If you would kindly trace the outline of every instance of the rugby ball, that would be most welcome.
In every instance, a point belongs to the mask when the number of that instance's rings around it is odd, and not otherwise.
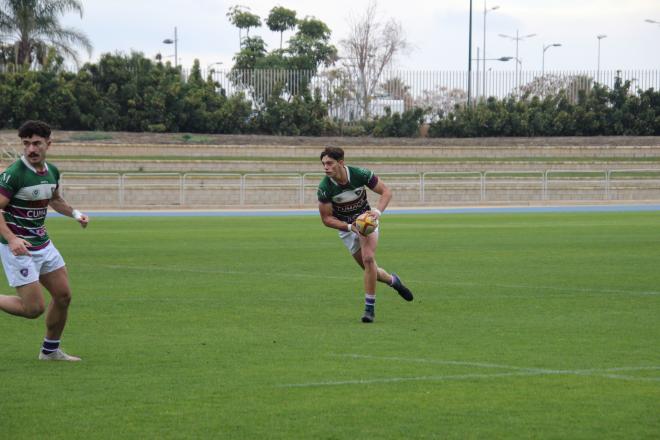
[[[372,216],[368,211],[358,216],[354,223],[359,233],[366,236],[370,234],[375,231],[378,226],[378,220]]]

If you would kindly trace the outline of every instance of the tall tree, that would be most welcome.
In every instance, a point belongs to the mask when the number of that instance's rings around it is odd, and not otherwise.
[[[271,31],[280,33],[280,49],[282,49],[283,37],[283,33],[288,30],[295,28],[297,22],[296,15],[296,11],[291,10],[280,6],[272,8],[266,22],[267,26]]]
[[[81,19],[83,14],[82,2],[78,0],[0,0],[0,35],[4,36],[5,45],[15,45],[14,51],[15,63],[19,65],[30,65],[35,62],[42,65],[47,64],[48,56],[52,47],[56,54],[63,57],[72,59],[75,63],[79,64],[78,54],[74,47],[79,46],[83,48],[91,55],[92,45],[88,37],[76,29],[62,26],[59,17],[69,12],[79,12]]]
[[[230,75],[232,82],[238,87],[248,92],[257,106],[264,106],[269,98],[283,93],[289,96],[305,93],[311,79],[322,64],[331,65],[336,59],[336,48],[329,43],[331,32],[325,23],[312,17],[297,21],[298,31],[288,40],[288,47],[273,50],[268,52],[262,38],[257,36],[246,38],[242,41],[241,49],[234,57],[235,62]]]
[[[298,22],[298,30],[294,36],[289,40],[289,46],[287,50],[291,56],[291,68],[298,69],[310,70],[315,73],[321,65],[330,66],[337,60],[337,50],[334,45],[330,44],[331,30],[324,22],[313,17],[306,17]]]
[[[377,1],[371,1],[362,16],[351,20],[348,38],[339,41],[344,50],[343,63],[353,78],[357,78],[356,91],[356,98],[366,118],[369,116],[370,103],[377,87],[384,69],[392,64],[396,56],[408,50],[410,46],[405,37],[401,24],[394,19],[390,19],[384,22],[378,17]]]
[[[253,27],[261,27],[261,20],[259,16],[250,12],[250,8],[245,6],[235,5],[230,8],[226,15],[231,23],[239,29],[239,48],[242,44],[242,29],[246,29],[246,36],[249,37],[249,30]]]

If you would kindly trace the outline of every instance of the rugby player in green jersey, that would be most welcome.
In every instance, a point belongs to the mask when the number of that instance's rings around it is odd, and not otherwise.
[[[4,211],[0,218],[0,255],[9,285],[16,288],[17,296],[0,295],[0,309],[10,314],[32,319],[36,318],[46,311],[46,332],[39,359],[46,360],[79,361],[78,357],[67,355],[60,347],[60,339],[66,323],[71,294],[67,271],[63,258],[50,240],[44,224],[48,205],[60,214],[75,218],[84,229],[89,221],[88,216],[72,208],[61,196],[59,190],[59,170],[46,161],[46,153],[51,144],[51,129],[46,123],[39,121],[28,121],[19,128],[18,134],[23,144],[24,154],[0,174],[0,208]],[[42,290],[42,286],[48,290],[52,298],[46,310]]]
[[[353,223],[360,214],[369,211],[377,219],[381,216],[392,198],[392,191],[372,171],[362,168],[349,166],[344,163],[344,151],[337,147],[328,147],[319,155],[326,175],[319,184],[317,194],[321,219],[325,226],[339,230],[339,236],[354,258],[364,271],[365,310],[361,321],[365,323],[372,323],[375,318],[375,298],[377,281],[387,284],[393,288],[407,301],[413,301],[413,295],[396,274],[390,274],[378,266],[375,257],[379,234],[378,229],[367,236],[358,233]],[[366,187],[380,195],[376,209],[371,209],[367,199]]]

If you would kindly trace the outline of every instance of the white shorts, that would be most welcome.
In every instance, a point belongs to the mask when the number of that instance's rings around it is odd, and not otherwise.
[[[354,232],[344,231],[339,231],[339,236],[342,241],[352,255],[358,252],[361,248],[360,242],[358,233]],[[372,234],[379,235],[379,226]]]
[[[0,255],[7,279],[11,287],[19,287],[39,280],[40,275],[47,274],[65,266],[65,263],[60,253],[51,242],[45,248],[38,250],[29,250],[31,256],[24,255],[18,256],[13,255],[7,244],[0,244]]]

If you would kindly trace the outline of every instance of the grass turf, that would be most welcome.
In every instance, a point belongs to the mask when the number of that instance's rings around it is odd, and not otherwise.
[[[660,213],[547,214],[387,215],[383,217],[378,259],[380,266],[398,273],[416,294],[414,303],[405,303],[389,288],[379,285],[376,324],[359,323],[363,304],[361,274],[334,233],[314,217],[232,218],[96,218],[85,232],[69,219],[49,218],[49,231],[68,264],[75,296],[62,348],[85,359],[79,364],[37,362],[36,357],[43,332],[43,318],[31,321],[0,314],[0,438],[281,438],[348,439],[389,438],[504,438],[639,439],[660,437],[660,321],[660,240],[658,236]]]

